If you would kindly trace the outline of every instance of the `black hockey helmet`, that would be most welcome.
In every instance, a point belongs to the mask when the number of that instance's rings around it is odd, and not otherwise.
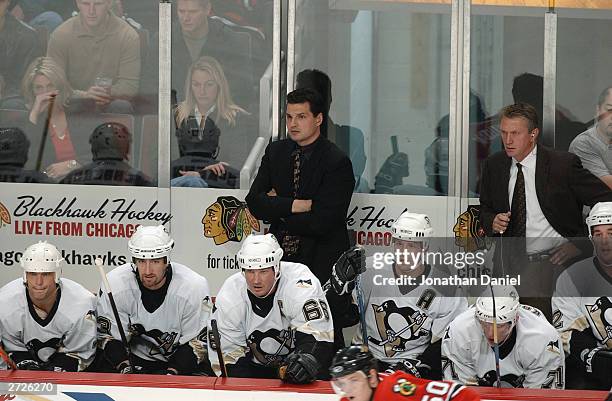
[[[330,367],[330,374],[333,380],[334,379],[356,372],[360,371],[364,372],[366,376],[369,376],[370,370],[373,369],[378,370],[377,362],[371,352],[362,345],[353,345],[339,350],[334,357]]]
[[[131,139],[131,134],[126,126],[120,123],[114,122],[107,122],[96,127],[92,133],[89,140],[91,147],[92,155],[94,160],[103,159],[111,159],[122,160],[126,159],[129,152]]]
[[[0,164],[5,164],[16,165],[22,167],[24,166],[27,160],[30,143],[22,130],[16,127],[10,127],[8,128],[0,128]]]

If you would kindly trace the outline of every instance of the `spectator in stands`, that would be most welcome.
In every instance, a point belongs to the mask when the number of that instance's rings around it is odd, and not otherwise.
[[[324,121],[321,127],[321,135],[337,145],[351,159],[355,181],[355,187],[354,192],[362,192],[369,193],[370,189],[367,180],[362,176],[365,168],[367,158],[364,149],[364,134],[360,129],[350,126],[337,124],[331,119],[330,112],[332,100],[332,84],[329,76],[320,70],[312,69],[306,69],[297,74],[296,81],[296,89],[308,87],[315,90],[323,97],[325,104],[324,117]]]
[[[608,390],[612,384],[612,320],[611,317],[612,309],[612,202],[603,202],[597,204],[592,208],[586,221],[589,231],[589,236],[594,245],[595,257],[582,260],[564,271],[559,278],[552,301],[554,326],[560,332],[567,355],[566,363],[568,371],[566,388]]]
[[[0,182],[40,183],[49,183],[53,181],[47,176],[37,171],[25,170],[24,167],[28,157],[28,152],[30,143],[21,129],[14,127],[9,128],[0,128]]]
[[[595,125],[579,135],[573,140],[570,146],[569,151],[575,154],[581,159],[583,166],[600,179],[612,189],[612,87],[608,87],[601,92],[596,108],[596,112]]]
[[[134,168],[128,163],[132,136],[127,127],[122,124],[114,122],[101,124],[92,133],[90,140],[93,162],[70,172],[59,183],[89,185],[120,185],[143,186],[153,186],[151,180],[140,171]]]
[[[32,168],[42,168],[49,177],[59,179],[82,164],[89,159],[89,147],[87,141],[92,128],[85,119],[78,118],[88,102],[75,102],[71,101],[72,90],[61,68],[50,57],[40,57],[32,62],[25,73],[22,83],[22,92],[29,112],[24,127],[32,145],[28,165]],[[40,142],[46,136],[41,156]],[[36,166],[39,156],[41,161],[40,166]]]
[[[0,73],[4,78],[7,85],[4,96],[19,94],[19,89],[18,85],[27,67],[34,58],[42,54],[42,52],[36,32],[29,26],[16,19],[9,11],[14,4],[8,0],[0,0]]]
[[[187,148],[189,144],[194,142],[196,135],[198,144],[197,149],[198,156],[210,159],[200,167],[194,166],[196,170],[209,170],[220,176],[225,174],[226,166],[230,166],[236,169],[240,169],[244,163],[255,141],[257,134],[255,128],[248,125],[248,113],[242,108],[233,102],[228,83],[221,65],[214,58],[205,56],[196,61],[189,70],[185,84],[186,99],[176,107],[175,116],[177,129],[176,134],[179,144],[179,148],[182,157],[187,153],[193,154],[193,150]]]
[[[127,23],[110,11],[112,0],[75,0],[80,14],[69,19],[57,28],[51,36],[48,46],[47,55],[53,58],[64,71],[77,96],[92,99],[103,112],[130,113],[133,109],[130,101],[138,92],[141,65],[139,36],[136,31]]]
[[[178,24],[174,24],[172,35],[172,81],[173,89],[176,93],[176,103],[187,98],[182,86],[189,74],[190,66],[203,56],[213,57],[221,64],[231,88],[233,94],[240,104],[249,105],[253,97],[252,57],[250,53],[250,42],[248,34],[244,34],[233,31],[230,27],[219,20],[209,18],[211,8],[210,0],[177,0]],[[158,38],[152,41],[151,55],[147,77],[151,93],[157,93],[158,71]]]
[[[63,22],[63,18],[61,16],[56,10],[50,9],[52,6],[49,0],[14,0],[15,5],[11,12],[17,19],[26,23],[36,29],[44,29],[47,33],[51,33],[58,26]],[[53,0],[51,2],[62,2],[57,0]]]

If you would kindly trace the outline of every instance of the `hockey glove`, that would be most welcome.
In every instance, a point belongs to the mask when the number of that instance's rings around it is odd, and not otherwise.
[[[418,360],[414,359],[406,359],[399,362],[394,366],[394,370],[400,370],[410,374],[418,378],[426,377],[431,369],[429,366],[422,363]]]
[[[22,370],[28,370],[37,371],[46,370],[44,366],[40,363],[38,361],[32,360],[22,360],[16,364],[17,369]]]
[[[332,287],[337,294],[340,295],[351,293],[355,285],[355,280],[359,274],[365,272],[366,268],[366,262],[365,249],[359,246],[354,246],[343,253],[336,262],[332,268],[331,283]]]
[[[132,367],[129,363],[128,361],[123,361],[116,368],[119,373],[124,374],[130,374],[134,373],[134,371]]]
[[[306,353],[295,352],[286,357],[284,365],[279,368],[279,378],[286,382],[294,384],[305,384],[310,383],[316,380],[318,371],[320,367],[319,363],[313,355]]]
[[[609,374],[612,370],[612,351],[606,349],[601,347],[590,349],[584,349],[580,355],[585,367],[586,373],[592,373],[594,376],[599,377],[607,381],[611,380]]]

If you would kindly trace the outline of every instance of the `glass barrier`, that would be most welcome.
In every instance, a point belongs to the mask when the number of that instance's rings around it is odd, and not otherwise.
[[[260,82],[272,60],[272,38],[271,34],[273,2],[265,1],[248,8],[239,2],[196,0],[177,0],[174,9],[172,35],[172,89],[173,117],[171,141],[171,177],[173,186],[190,186],[220,188],[238,188],[240,171],[259,135],[270,135],[258,131],[260,101],[269,99],[260,99]]]
[[[518,102],[525,102],[536,106],[541,121],[542,98],[543,94],[544,34],[544,18],[543,13],[539,16],[498,15],[490,12],[496,8],[482,8],[472,5],[471,28],[470,98],[469,105],[469,141],[468,156],[469,162],[468,197],[478,197],[480,176],[484,160],[489,156],[502,150],[498,113],[503,106]]]
[[[133,11],[120,0],[111,1],[52,2],[46,7],[33,2],[4,2],[0,13],[2,17],[0,68],[1,87],[0,114],[2,149],[0,180],[4,182],[17,182],[152,186],[156,184],[155,174],[145,174],[140,170],[142,138],[141,114],[147,102],[154,103],[143,90],[143,63],[149,51],[149,36],[156,25],[140,22],[140,18],[157,20],[157,2],[150,2],[150,8]],[[156,142],[156,131],[150,139]]]
[[[446,195],[448,186],[448,129],[444,127],[449,111],[450,5],[430,12],[421,8],[416,11],[407,5],[385,3],[373,8],[362,8],[360,4],[348,2],[336,2],[332,9],[326,1],[301,2],[302,7],[297,9],[295,70],[297,77],[295,87],[307,85],[309,72],[300,73],[304,70],[316,69],[325,73],[332,82],[331,106],[325,134],[350,156],[356,180],[355,192],[424,195]]]
[[[610,146],[612,135],[612,93],[610,89],[612,83],[609,65],[612,60],[612,44],[609,39],[612,34],[612,12],[606,15],[600,11],[594,11],[590,18],[573,18],[574,13],[558,19],[556,96],[555,133],[555,148],[563,150],[568,150],[579,156],[584,167],[600,178],[612,188],[612,153]],[[608,12],[612,11],[612,3],[608,3]]]

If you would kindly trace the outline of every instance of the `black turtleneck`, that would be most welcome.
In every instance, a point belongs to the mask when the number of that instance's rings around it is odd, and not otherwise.
[[[138,272],[136,270],[136,277],[141,294],[141,300],[146,310],[150,313],[152,313],[161,306],[165,299],[172,277],[172,271],[171,264],[168,264],[166,271],[166,280],[163,286],[155,290],[151,290],[145,287],[142,283],[139,276]]]

